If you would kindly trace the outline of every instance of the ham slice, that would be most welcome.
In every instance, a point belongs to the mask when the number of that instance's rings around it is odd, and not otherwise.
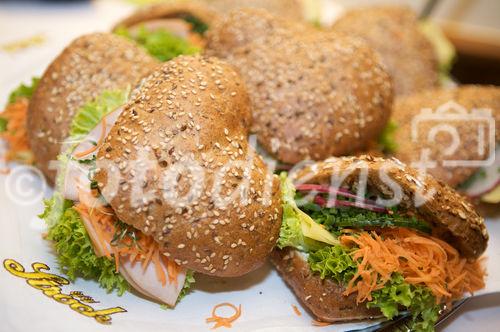
[[[177,274],[177,282],[170,283],[168,282],[164,285],[159,281],[156,273],[155,264],[149,263],[145,270],[139,262],[133,263],[126,257],[122,257],[120,263],[119,272],[136,291],[148,298],[171,306],[175,306],[180,293],[184,285],[186,277],[186,269],[180,268]],[[92,242],[95,253],[99,257],[104,257],[106,252],[111,252],[111,248],[110,244],[104,244],[100,241],[96,231],[91,222],[86,217],[82,215],[82,220]],[[168,272],[166,266],[163,266],[168,281]],[[163,261],[160,263],[163,265]]]

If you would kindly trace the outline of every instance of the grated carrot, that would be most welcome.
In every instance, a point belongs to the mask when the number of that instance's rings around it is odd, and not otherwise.
[[[332,325],[332,323],[325,322],[316,320],[312,320],[312,322],[311,322],[313,326],[319,327],[323,327]]]
[[[435,296],[438,303],[449,301],[462,297],[464,293],[472,293],[484,287],[485,270],[482,266],[482,260],[468,261],[460,256],[457,250],[447,243],[439,239],[404,228],[395,228],[369,232],[348,230],[340,238],[342,245],[358,247],[352,253],[352,257],[358,264],[358,270],[347,285],[344,296],[357,292],[357,303],[372,300],[371,293],[376,290],[381,289],[390,280],[393,273],[400,273],[409,284],[427,286]]]
[[[154,264],[157,277],[164,287],[167,282],[167,277],[165,271],[167,271],[169,284],[173,284],[177,285],[178,274],[180,270],[178,265],[173,261],[161,254],[159,245],[153,238],[135,229],[137,244],[133,243],[131,239],[125,239],[116,245],[112,244],[113,238],[117,230],[115,226],[117,219],[111,208],[101,205],[97,198],[91,198],[84,192],[79,192],[82,198],[79,203],[75,205],[74,209],[90,222],[96,232],[99,242],[105,251],[105,256],[111,259],[114,258],[117,272],[119,268],[121,258],[127,259],[131,262],[141,261],[141,265],[144,270],[148,267],[150,263]],[[112,253],[107,249],[111,248]]]
[[[232,327],[232,323],[238,319],[241,315],[241,303],[238,308],[234,305],[230,303],[222,303],[215,306],[214,307],[212,311],[212,316],[206,319],[207,324],[208,323],[215,323],[215,324],[212,328],[212,329],[216,329],[220,327],[225,327],[230,328]],[[218,308],[225,307],[223,306],[232,308],[235,312],[232,316],[228,317],[222,317],[217,315],[216,312]]]
[[[20,98],[15,102],[8,105],[5,110],[1,113],[1,117],[7,120],[6,132],[0,133],[0,138],[5,139],[8,144],[8,150],[5,156],[5,161],[16,161],[28,164],[33,164],[34,160],[29,144],[26,127],[27,116],[29,101],[25,98]]]
[[[292,309],[293,307],[294,312],[297,316],[301,316],[302,314],[301,312],[296,305],[292,304]]]

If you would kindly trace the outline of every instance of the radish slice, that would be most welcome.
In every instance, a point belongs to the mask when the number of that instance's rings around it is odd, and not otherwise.
[[[485,168],[480,169],[485,173],[484,178],[480,178],[475,181],[466,189],[464,191],[465,194],[473,198],[479,197],[494,190],[500,183],[500,149],[497,149],[495,162],[491,165]]]
[[[299,184],[295,186],[297,191],[316,191],[322,193],[328,193],[336,196],[340,196],[354,199],[358,199],[358,196],[352,193],[345,189],[341,188],[336,188],[330,187],[326,185],[308,184]],[[378,205],[375,201],[368,199],[362,199],[363,203],[370,205]]]
[[[75,201],[79,200],[78,194],[79,190],[90,191],[90,187],[91,181],[88,177],[90,170],[90,165],[78,162],[77,157],[69,161],[66,166],[63,187],[61,190],[63,197],[69,200]],[[102,134],[102,120],[77,146],[73,152],[73,156],[77,155],[82,152],[88,150],[94,146],[95,142],[99,141]],[[104,118],[106,122],[105,135],[106,137],[114,125],[118,117],[121,113],[123,109],[119,107],[118,109],[110,113]],[[80,159],[91,159],[98,154],[98,149],[95,151]]]
[[[154,263],[149,263],[145,270],[138,261],[134,264],[129,261],[128,257],[124,257],[120,262],[119,272],[136,291],[151,299],[171,306],[175,306],[178,297],[184,285],[186,277],[186,269],[180,268],[177,275],[177,282],[171,283],[167,282],[165,286],[158,280]],[[106,252],[111,252],[111,248],[110,244],[103,244],[98,237],[95,229],[92,224],[88,219],[81,215],[84,226],[92,242],[95,254],[99,257],[104,257]],[[167,268],[161,260],[162,266],[169,281]],[[107,246],[104,249],[103,245]]]
[[[331,200],[327,201],[324,197],[318,195],[314,198],[314,202],[322,207],[354,207],[371,211],[381,213],[387,213],[387,210],[383,207],[367,204],[360,202],[355,202],[339,200]]]

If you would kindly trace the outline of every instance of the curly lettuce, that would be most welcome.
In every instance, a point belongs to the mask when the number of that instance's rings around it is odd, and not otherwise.
[[[326,246],[318,250],[309,252],[308,261],[310,267],[312,271],[318,273],[322,279],[329,278],[333,279],[340,284],[347,284],[354,276],[357,270],[357,263],[352,259],[351,254],[352,250],[342,245],[337,245],[335,246]]]
[[[424,332],[429,332],[434,331],[434,326],[439,317],[440,307],[432,293],[427,287],[411,285],[405,282],[403,277],[396,273],[387,284],[382,289],[372,292],[372,301],[367,302],[367,308],[379,308],[387,319],[392,319],[400,314],[400,308],[410,311],[411,319],[409,326],[411,331]]]
[[[191,55],[198,54],[201,50],[197,47],[192,45],[184,39],[162,29],[151,31],[144,27],[140,27],[137,32],[133,34],[125,27],[120,27],[114,32],[117,34],[126,38],[133,40],[146,49],[148,53],[163,62],[168,61],[180,55]]]
[[[302,251],[308,251],[312,249],[317,249],[326,244],[335,245],[339,243],[337,238],[321,225],[317,223],[308,215],[299,209],[295,201],[295,188],[292,183],[287,177],[286,173],[280,174],[281,185],[283,216],[282,225],[280,231],[280,237],[277,245],[280,248],[289,247],[293,247]]]
[[[114,91],[104,91],[95,99],[87,103],[78,110],[72,121],[70,128],[70,138],[85,136],[99,124],[104,116],[114,111],[126,102],[128,95],[128,90],[116,90]]]
[[[45,210],[39,217],[45,220],[48,226],[47,239],[51,240],[57,253],[57,259],[60,270],[67,275],[69,279],[73,281],[80,276],[84,278],[97,280],[100,286],[110,292],[116,290],[119,295],[121,295],[130,288],[126,281],[120,274],[116,272],[114,262],[104,257],[97,257],[94,252],[91,241],[88,235],[78,212],[72,208],[73,202],[62,199],[61,195],[56,194],[53,198],[45,202]]]
[[[20,98],[24,98],[31,99],[32,96],[34,92],[38,85],[40,78],[36,77],[33,77],[30,84],[20,84],[16,89],[11,92],[8,98],[8,104],[10,104],[14,103]]]

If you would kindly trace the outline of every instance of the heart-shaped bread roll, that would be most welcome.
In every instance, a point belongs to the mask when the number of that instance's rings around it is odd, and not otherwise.
[[[146,79],[125,107],[98,154],[96,179],[103,195],[113,208],[119,219],[153,237],[160,245],[165,255],[184,267],[199,272],[216,276],[239,276],[251,271],[262,264],[273,248],[277,240],[281,223],[281,214],[278,181],[247,142],[248,129],[251,121],[251,107],[243,81],[231,66],[215,58],[190,57],[182,56],[166,63]]]

